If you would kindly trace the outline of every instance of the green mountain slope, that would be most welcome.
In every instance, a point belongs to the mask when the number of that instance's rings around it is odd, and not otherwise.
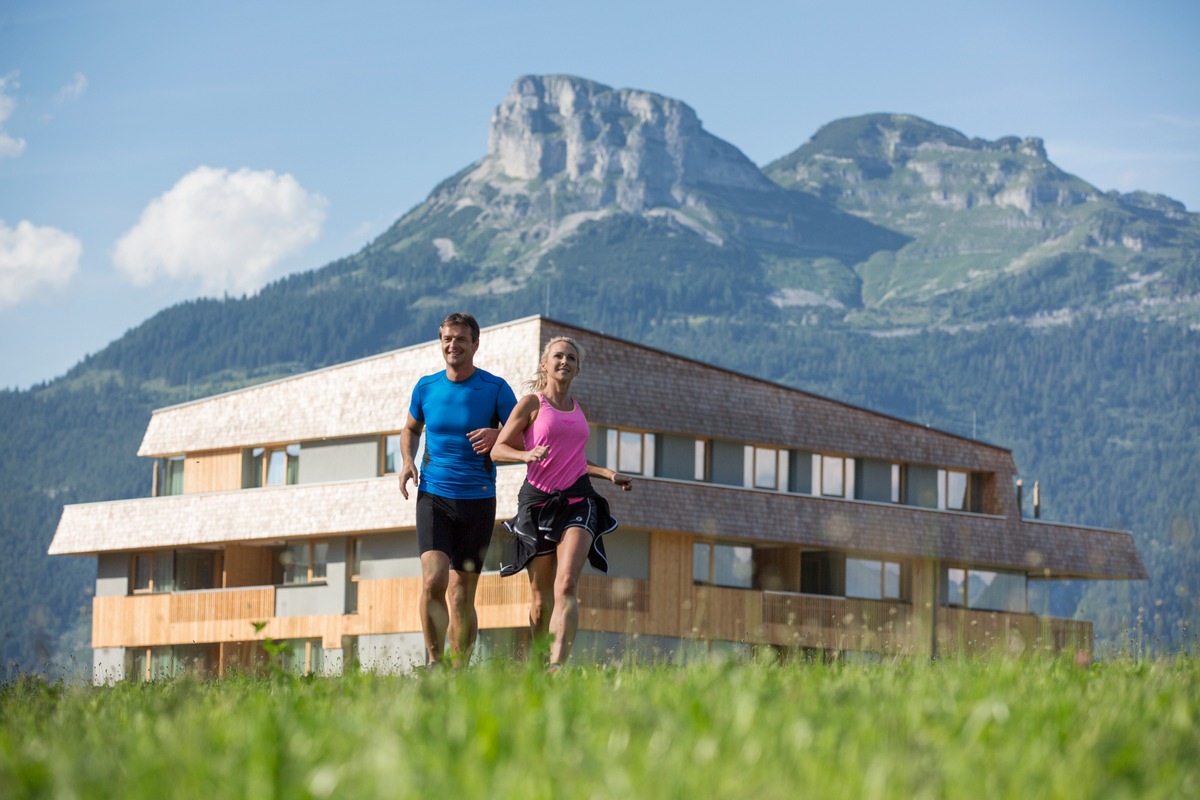
[[[1200,321],[1200,217],[1169,198],[1144,194],[1106,194],[1051,164],[1039,138],[969,139],[961,133],[912,116],[878,114],[836,121],[822,128],[803,146],[763,170],[781,185],[816,195],[857,216],[912,238],[898,250],[878,253],[855,268],[863,283],[862,312],[848,315],[848,321],[861,325],[953,324],[1094,310],[1146,319]]]
[[[1172,200],[1146,195],[1105,195],[1051,165],[1037,140],[983,142],[913,117],[876,115],[831,123],[794,153],[759,171],[733,146],[705,133],[690,108],[676,100],[559,76],[521,78],[495,114],[488,155],[448,179],[367,248],[313,271],[279,280],[252,297],[192,301],[164,310],[73,368],[63,379],[23,392],[0,392],[0,537],[15,555],[0,583],[0,638],[6,671],[63,661],[87,630],[94,566],[86,560],[44,556],[62,504],[143,495],[150,491],[149,466],[134,455],[152,408],[426,340],[447,311],[468,308],[486,325],[538,313],[1012,448],[1026,482],[1042,481],[1045,518],[1132,529],[1152,577],[1149,582],[1044,587],[1034,604],[1063,617],[1086,611],[1102,637],[1118,638],[1138,623],[1168,646],[1184,641],[1200,622],[1200,497],[1198,365],[1196,218]]]

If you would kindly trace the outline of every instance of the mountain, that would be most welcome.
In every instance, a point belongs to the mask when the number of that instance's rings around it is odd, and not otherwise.
[[[24,392],[0,391],[0,536],[14,555],[0,570],[0,655],[9,673],[78,651],[87,636],[94,563],[45,556],[61,505],[146,494],[150,467],[134,455],[152,408],[427,340],[448,310],[471,309],[485,325],[538,313],[1012,448],[1026,482],[1042,481],[1044,517],[1133,530],[1152,578],[1147,583],[1039,586],[1032,607],[1066,617],[1085,612],[1109,642],[1135,628],[1157,635],[1158,646],[1176,646],[1200,625],[1200,495],[1199,403],[1198,216],[1166,197],[1104,193],[1053,166],[1036,137],[987,142],[908,115],[871,115],[832,122],[792,153],[760,170],[732,145],[706,132],[693,109],[678,100],[561,75],[519,78],[492,115],[487,154],[447,179],[367,247],[316,270],[283,278],[252,297],[195,300],[165,309],[53,381]]]
[[[854,268],[862,281],[862,306],[847,320],[861,325],[954,324],[1002,319],[1054,316],[1060,321],[1084,310],[1139,318],[1200,322],[1200,215],[1188,213],[1182,204],[1160,195],[1105,193],[1050,163],[1041,139],[1008,137],[995,141],[975,139],[913,116],[878,114],[840,120],[824,126],[801,148],[768,165],[763,171],[778,183],[825,199],[847,212],[909,237],[909,243],[896,250],[882,250]]]

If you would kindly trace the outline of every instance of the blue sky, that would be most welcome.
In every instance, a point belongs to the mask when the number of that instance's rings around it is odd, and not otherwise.
[[[0,386],[22,388],[56,376],[165,307],[197,296],[247,293],[284,274],[317,268],[366,244],[443,180],[486,153],[489,117],[518,75],[564,73],[676,97],[694,107],[706,127],[762,166],[802,145],[823,123],[870,112],[909,112],[979,138],[1041,136],[1054,163],[1103,189],[1158,191],[1200,211],[1200,4],[1193,2],[894,2],[624,2],[358,2],[5,0],[0,11]]]

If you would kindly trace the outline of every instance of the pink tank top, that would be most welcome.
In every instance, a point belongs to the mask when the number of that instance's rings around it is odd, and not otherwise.
[[[587,421],[578,403],[568,412],[556,409],[539,393],[540,408],[537,417],[524,433],[525,450],[544,445],[548,447],[547,457],[542,461],[527,464],[527,478],[530,484],[543,491],[552,492],[568,488],[586,472],[587,463],[585,451],[589,436]]]

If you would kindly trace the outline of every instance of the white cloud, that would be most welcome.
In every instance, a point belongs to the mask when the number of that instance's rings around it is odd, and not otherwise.
[[[4,76],[0,76],[0,124],[4,123],[11,115],[15,109],[16,105],[16,98],[9,93],[19,88],[19,84],[12,74]]]
[[[76,72],[71,81],[59,89],[55,96],[55,102],[60,103],[72,102],[79,99],[86,91],[89,85],[86,76],[80,72]]]
[[[80,241],[73,235],[51,227],[38,227],[23,219],[12,229],[0,219],[0,308],[17,304],[43,285],[58,288],[63,288],[77,271],[82,249]]]
[[[17,104],[15,96],[9,93],[20,87],[12,74],[0,77],[0,158],[19,156],[24,151],[26,144],[24,139],[15,138],[7,134],[3,129],[3,125],[15,110]]]
[[[24,139],[15,139],[0,131],[0,158],[9,157],[17,157],[24,151],[26,144]]]
[[[307,191],[289,174],[242,169],[235,172],[202,166],[185,175],[169,191],[149,202],[138,223],[116,242],[112,262],[135,285],[146,285],[159,278],[199,281],[202,292],[209,294],[254,292],[269,280],[273,268],[317,239],[324,221],[327,202],[321,195]]]

